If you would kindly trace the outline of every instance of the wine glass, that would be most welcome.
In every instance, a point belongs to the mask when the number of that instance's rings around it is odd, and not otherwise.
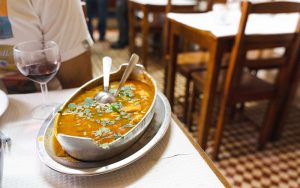
[[[37,119],[46,119],[48,115],[52,112],[53,113],[56,106],[55,105],[47,104],[47,94],[48,92],[47,83],[55,76],[59,69],[61,62],[61,58],[58,45],[53,41],[30,41],[24,42],[18,44],[14,46],[14,59],[17,67],[22,74],[27,77],[31,80],[40,84],[43,97],[43,104],[36,107],[32,110],[32,118]]]

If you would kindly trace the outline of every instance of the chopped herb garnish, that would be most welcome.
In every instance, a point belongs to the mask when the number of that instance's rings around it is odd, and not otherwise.
[[[114,133],[114,135],[113,135],[115,140],[123,136],[122,135],[121,133]]]
[[[112,103],[111,105],[111,109],[115,112],[121,113],[120,112],[121,104],[119,103]]]
[[[84,102],[84,107],[87,108],[91,107],[94,102],[94,100],[88,97],[87,97]]]
[[[95,120],[95,122],[101,124],[103,126],[111,125],[115,124],[115,121],[113,120]]]
[[[136,89],[130,86],[125,86],[123,87],[122,87],[120,91],[120,95],[122,95],[130,98],[134,97],[133,90],[134,90]]]
[[[69,103],[68,106],[69,109],[74,109],[78,106],[74,103]]]
[[[99,144],[100,147],[104,149],[109,149],[109,144],[107,143],[103,143],[105,144]]]
[[[128,113],[123,111],[119,113],[122,115],[123,116],[127,114]]]
[[[97,136],[101,136],[110,132],[110,129],[105,127],[103,127],[94,132],[94,135]]]
[[[134,126],[131,124],[127,124],[123,125],[123,128],[132,128]]]
[[[118,116],[114,119],[117,121],[119,121],[121,118],[121,116]]]

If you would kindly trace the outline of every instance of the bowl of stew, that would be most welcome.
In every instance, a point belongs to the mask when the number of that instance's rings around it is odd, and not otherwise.
[[[156,100],[157,88],[156,83],[149,73],[147,73],[142,65],[136,65],[133,71],[121,90],[114,103],[104,104],[98,102],[94,97],[97,93],[103,90],[103,78],[99,77],[92,80],[82,86],[64,103],[56,115],[54,125],[54,131],[56,146],[60,148],[74,158],[85,161],[97,161],[107,159],[122,152],[132,145],[144,132],[151,122],[154,112],[154,105]],[[110,92],[113,93],[117,88],[120,80],[128,64],[122,64],[118,70],[110,75]],[[77,140],[73,137],[92,140],[93,144],[83,146],[85,143]]]

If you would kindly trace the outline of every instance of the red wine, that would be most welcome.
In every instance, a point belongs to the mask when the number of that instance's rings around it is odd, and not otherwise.
[[[55,75],[59,68],[59,63],[36,63],[38,64],[33,64],[27,65],[22,67],[22,72],[25,76],[34,81],[36,81],[40,83],[46,83],[52,79]]]

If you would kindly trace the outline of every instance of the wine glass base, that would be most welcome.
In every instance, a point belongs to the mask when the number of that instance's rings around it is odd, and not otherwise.
[[[55,113],[56,108],[60,105],[58,104],[48,104],[46,105],[40,105],[35,107],[32,111],[31,115],[33,119],[44,120],[48,118],[50,114]]]

